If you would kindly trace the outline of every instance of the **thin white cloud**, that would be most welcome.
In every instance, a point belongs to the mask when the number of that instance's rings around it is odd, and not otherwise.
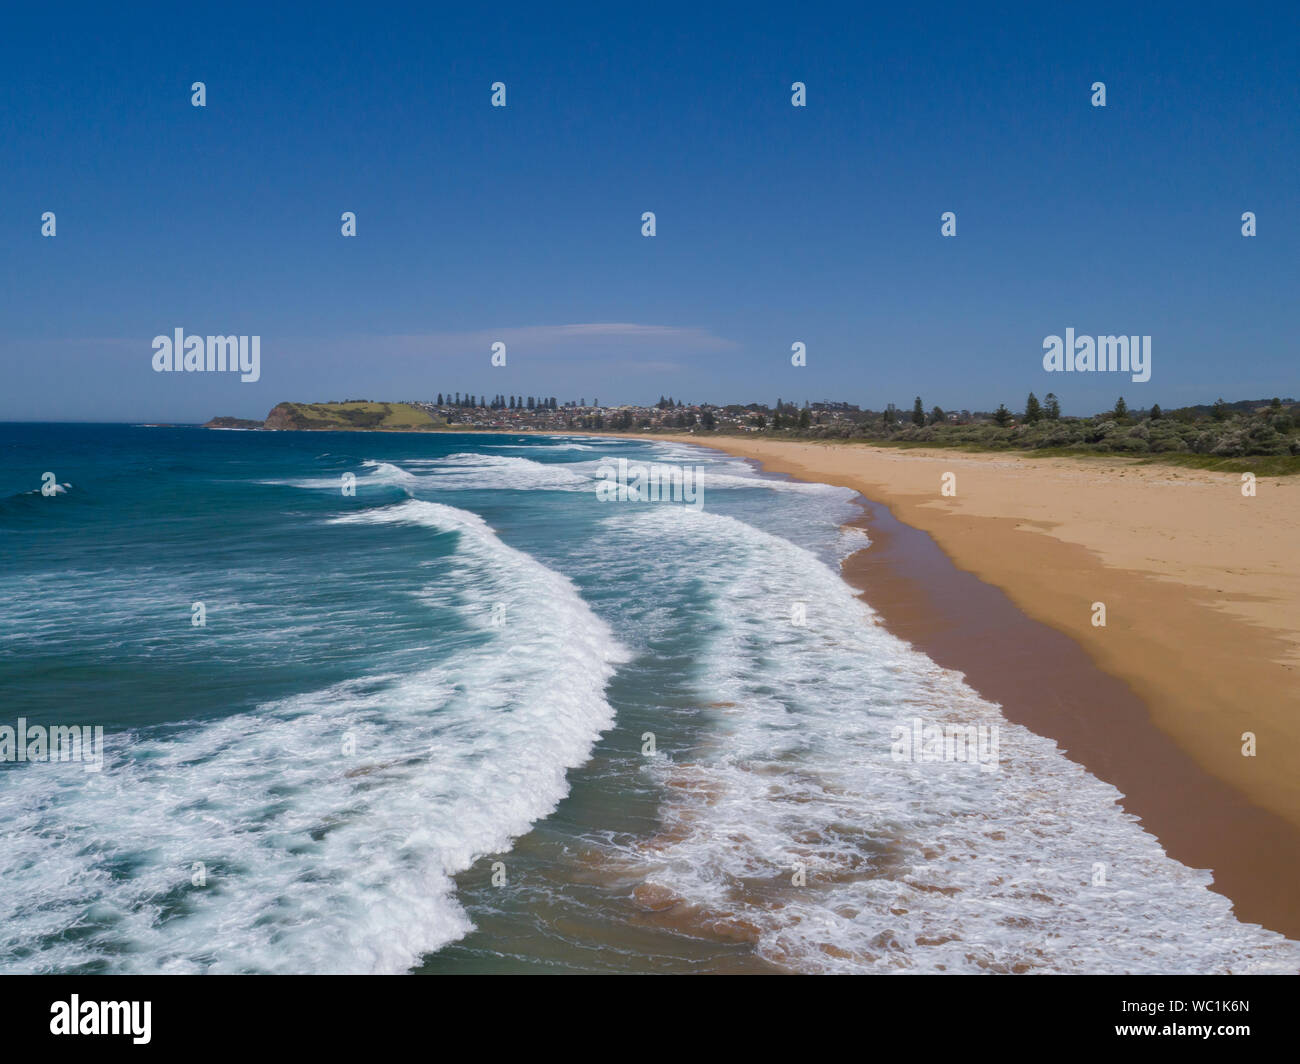
[[[642,354],[655,357],[701,354],[737,349],[739,344],[702,328],[615,322],[517,326],[469,332],[447,332],[350,338],[351,342],[364,344],[368,350],[409,355],[460,355],[470,352],[488,352],[494,342],[504,342],[510,354],[549,355],[562,356],[616,354],[625,358]]]

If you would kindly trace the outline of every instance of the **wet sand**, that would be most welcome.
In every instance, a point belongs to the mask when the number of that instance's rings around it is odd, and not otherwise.
[[[1290,547],[1300,523],[1300,483],[1261,479],[1256,499],[1241,497],[1239,476],[1131,463],[889,449],[786,441],[653,436],[709,446],[758,461],[766,471],[855,488],[867,499],[864,523],[874,545],[845,561],[844,572],[891,630],[944,666],[961,672],[981,695],[1002,705],[1007,718],[1055,740],[1071,758],[1123,792],[1123,805],[1183,864],[1212,871],[1216,889],[1232,900],[1238,917],[1300,939],[1300,699],[1295,670],[1300,654],[1300,549]],[[956,472],[958,496],[940,497],[940,473]],[[1092,626],[1092,602],[1107,603],[1107,627]],[[1243,758],[1241,734],[1255,733],[1259,756]]]

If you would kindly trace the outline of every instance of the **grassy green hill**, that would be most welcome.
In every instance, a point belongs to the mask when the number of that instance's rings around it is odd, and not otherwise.
[[[409,404],[362,401],[349,401],[336,403],[280,403],[269,413],[264,423],[265,429],[300,430],[428,430],[442,427],[443,421]]]

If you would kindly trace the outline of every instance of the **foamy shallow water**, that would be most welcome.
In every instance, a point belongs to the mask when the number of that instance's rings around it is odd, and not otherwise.
[[[713,740],[686,763],[662,758],[645,769],[665,781],[664,832],[639,849],[647,881],[697,910],[692,919],[701,929],[753,935],[763,956],[791,970],[834,972],[1294,972],[1298,945],[1233,918],[1228,900],[1208,890],[1212,877],[1166,858],[1158,843],[1116,804],[1120,793],[1063,756],[1053,743],[1007,721],[963,682],[875,624],[872,612],[830,568],[797,546],[723,515],[661,510],[612,522],[616,539],[658,543],[663,566],[686,565],[719,588],[708,668],[701,674],[702,699],[719,706]],[[892,756],[896,726],[910,730],[915,722],[998,728],[998,771],[969,763],[901,761]],[[806,603],[806,627],[789,623],[789,603]]]

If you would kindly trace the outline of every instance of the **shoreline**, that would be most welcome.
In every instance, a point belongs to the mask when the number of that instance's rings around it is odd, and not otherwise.
[[[1008,719],[1056,741],[1066,755],[1123,793],[1121,804],[1181,864],[1212,870],[1215,890],[1232,900],[1236,917],[1300,940],[1300,900],[1293,889],[1300,863],[1300,708],[1295,671],[1300,655],[1300,619],[1288,590],[1300,587],[1300,552],[1287,552],[1286,532],[1300,524],[1300,485],[1259,486],[1259,498],[1242,498],[1237,475],[1147,468],[1127,463],[925,451],[887,452],[866,446],[737,439],[701,441],[693,436],[655,434],[641,439],[697,444],[755,462],[763,471],[857,490],[873,545],[844,561],[843,577],[863,594],[887,628],[946,667],[961,672],[980,695],[1001,704]],[[1256,556],[1248,570],[1223,555],[1248,543]],[[940,497],[940,472],[956,472],[958,496]],[[1107,626],[1092,626],[1094,601],[1107,603]],[[1244,731],[1256,735],[1257,757],[1242,757]],[[1191,543],[1157,553],[1182,532]],[[1111,539],[1096,544],[1097,521],[1105,525]]]

